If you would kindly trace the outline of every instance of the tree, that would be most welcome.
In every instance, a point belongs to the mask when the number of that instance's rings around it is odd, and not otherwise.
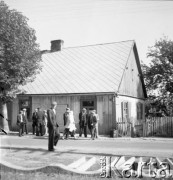
[[[169,108],[173,109],[172,99],[173,101],[173,41],[170,40],[165,36],[158,41],[156,41],[154,46],[149,48],[149,51],[147,55],[151,60],[151,62],[148,66],[143,64],[142,66],[144,78],[147,90],[149,93],[149,97],[153,99],[154,97],[154,101],[158,104],[157,106],[163,107],[167,106],[167,112],[170,116],[171,111]]]
[[[0,116],[0,126],[7,131],[9,130],[8,124],[7,119],[8,121],[7,112],[7,105],[6,107],[7,102],[12,100],[16,95],[17,93],[21,92],[19,87],[25,83],[33,81],[36,74],[40,72],[41,68],[41,54],[39,49],[39,45],[36,43],[36,39],[35,32],[32,28],[29,27],[27,23],[28,19],[23,15],[15,10],[10,10],[8,6],[2,1],[0,1]]]

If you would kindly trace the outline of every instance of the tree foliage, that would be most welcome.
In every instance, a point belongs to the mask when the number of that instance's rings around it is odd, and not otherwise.
[[[149,51],[147,55],[151,60],[151,63],[148,65],[142,65],[143,73],[146,86],[147,90],[149,93],[149,98],[158,103],[157,107],[163,105],[163,107],[167,106],[167,113],[170,114],[169,110],[172,106],[173,92],[173,41],[164,36],[164,37],[157,41],[156,41],[154,46],[149,48]]]
[[[19,86],[34,80],[35,75],[42,69],[40,64],[41,60],[41,56],[39,46],[36,42],[36,38],[35,31],[29,27],[27,23],[28,19],[23,15],[15,10],[10,10],[8,6],[2,1],[0,1],[0,99],[3,103],[7,101],[14,97],[19,90]]]

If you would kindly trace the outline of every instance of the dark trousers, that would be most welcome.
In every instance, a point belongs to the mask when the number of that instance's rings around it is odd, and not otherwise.
[[[79,135],[81,137],[83,132],[84,132],[84,136],[87,137],[87,126],[80,126]]]
[[[54,150],[54,146],[56,146],[60,137],[60,135],[58,127],[54,128],[55,127],[48,127],[49,134],[48,141],[48,150],[50,151]]]
[[[22,122],[18,125],[19,127],[19,136],[21,136],[23,131],[23,122]]]
[[[92,136],[92,127],[90,126],[88,126],[89,132],[90,130],[91,138]]]
[[[32,125],[33,131],[33,135],[34,135],[36,131],[37,125],[38,124],[34,123]]]
[[[42,137],[43,135],[43,127],[42,123],[38,123],[36,127],[36,136],[39,136],[40,133]]]
[[[75,131],[74,129],[71,133],[70,131],[71,137],[75,137]]]
[[[95,126],[91,128],[91,134],[92,132],[91,137],[93,139],[97,138],[96,137],[96,132],[97,134],[96,127]]]
[[[68,139],[69,137],[70,131],[69,133],[69,128],[65,128],[64,133],[63,134],[64,138]]]
[[[23,123],[23,127],[22,134],[24,134],[25,130],[27,135],[28,133],[27,124],[25,123]]]

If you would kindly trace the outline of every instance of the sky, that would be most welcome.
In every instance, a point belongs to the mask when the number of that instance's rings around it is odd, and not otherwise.
[[[173,40],[173,1],[156,1],[158,0],[150,1],[146,1],[138,0],[134,1],[130,0],[120,0],[122,1],[114,0],[3,0],[8,5],[10,9],[15,9],[30,19],[28,21],[29,26],[36,30],[37,41],[40,45],[41,50],[50,49],[50,41],[60,39],[64,40],[64,48],[69,47],[83,46],[87,45],[107,43],[130,40],[134,40],[136,42],[140,60],[147,64],[151,61],[147,57],[148,48],[154,45],[156,40],[158,40],[164,36],[168,36],[169,39]]]

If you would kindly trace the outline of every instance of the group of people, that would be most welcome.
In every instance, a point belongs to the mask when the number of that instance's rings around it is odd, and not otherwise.
[[[99,117],[97,113],[96,114],[96,110],[92,109],[91,109],[89,114],[87,114],[87,110],[84,108],[83,107],[82,112],[79,113],[79,137],[81,137],[83,132],[84,132],[84,136],[87,137],[87,126],[90,132],[91,136],[91,137],[94,141],[95,138],[98,138],[98,125]]]
[[[34,136],[36,132],[36,136],[40,136],[39,135],[43,136],[44,134],[47,135],[48,135],[47,118],[47,112],[46,110],[42,111],[41,110],[40,108],[36,108],[32,116],[32,124],[33,130],[33,134]],[[28,130],[27,127],[28,121],[26,109],[25,108],[21,110],[20,110],[19,114],[17,116],[17,124],[19,128],[19,137],[24,136],[24,134],[25,130],[27,135],[28,134]]]
[[[34,135],[36,131],[36,136],[42,135],[40,136],[47,135],[48,135],[47,119],[47,110],[42,111],[40,108],[36,108],[38,109],[35,109],[34,114],[33,112],[32,119],[33,135]]]
[[[48,150],[50,151],[54,151],[54,146],[56,146],[60,137],[59,127],[58,123],[56,119],[56,109],[57,103],[53,102],[50,109],[42,111],[41,110],[40,108],[35,109],[34,113],[33,113],[32,117],[33,125],[32,123],[33,131],[34,135],[36,131],[36,136],[48,134]],[[91,135],[92,140],[93,139],[98,138],[98,125],[99,117],[97,113],[96,115],[96,110],[92,109],[89,114],[88,114],[86,109],[84,107],[81,112],[79,114],[79,137],[81,137],[83,133],[86,138],[87,136],[87,126],[89,130]],[[66,110],[64,114],[63,113],[64,125],[64,130],[62,139],[68,139],[70,135],[75,138],[76,138],[75,134],[76,130],[75,122],[74,118],[73,111],[70,110],[70,108],[66,108]],[[17,117],[17,123],[19,127],[19,136],[22,136],[24,133],[24,129],[26,130],[26,134],[28,133],[27,128],[27,120],[26,109],[22,109],[24,110],[21,110]]]
[[[96,115],[96,110],[92,109],[89,114],[88,114],[86,109],[84,107],[81,112],[79,114],[79,137],[81,137],[84,132],[84,136],[87,137],[87,128],[89,129],[91,136],[92,139],[98,138],[98,125],[99,117],[97,113]],[[64,124],[65,128],[63,135],[63,139],[68,139],[70,135],[75,138],[75,133],[76,129],[75,124],[73,113],[73,111],[70,111],[70,108],[66,108],[66,111],[63,116],[64,120]]]

